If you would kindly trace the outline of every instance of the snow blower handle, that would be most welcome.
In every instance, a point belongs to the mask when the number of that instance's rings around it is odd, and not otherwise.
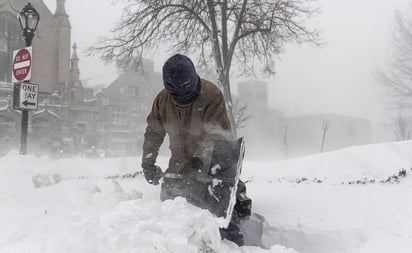
[[[206,176],[200,176],[192,177],[186,174],[174,173],[173,173],[168,172],[163,174],[163,178],[181,180],[195,180],[199,182],[207,184],[208,183],[218,183],[220,182],[232,185],[236,182],[235,181],[233,178],[225,178]]]
[[[195,176],[187,174],[176,173],[172,173],[168,172],[163,174],[163,177],[168,179],[187,180],[195,180],[199,182],[206,183],[211,183],[213,180],[213,178],[206,176]]]
[[[183,176],[183,174],[175,173],[163,173],[163,178],[172,179],[184,179]]]

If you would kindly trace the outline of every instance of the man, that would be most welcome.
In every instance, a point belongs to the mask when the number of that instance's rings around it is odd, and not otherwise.
[[[200,202],[206,198],[207,192],[204,183],[198,182],[195,178],[207,177],[209,170],[215,140],[233,140],[230,123],[227,115],[224,97],[216,85],[199,77],[191,60],[184,55],[176,54],[168,59],[163,66],[163,80],[165,88],[157,95],[153,103],[152,109],[147,118],[147,126],[144,138],[142,164],[144,175],[147,181],[152,184],[158,184],[163,175],[161,168],[156,165],[156,159],[161,145],[167,132],[170,143],[171,156],[166,174],[175,175],[183,175],[191,180],[184,180],[165,177],[161,187],[161,200],[172,199],[178,196],[185,197],[189,202],[203,208],[208,204]],[[221,230],[222,237],[232,240],[239,245],[243,245],[243,237],[240,233],[238,225],[239,221],[235,212],[232,221],[227,230]],[[244,183],[239,188],[244,191]]]

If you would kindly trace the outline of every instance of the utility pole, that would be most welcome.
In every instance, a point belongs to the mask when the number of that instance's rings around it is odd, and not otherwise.
[[[326,137],[326,133],[328,130],[330,126],[330,121],[328,120],[324,120],[322,124],[322,136],[321,147],[320,152],[322,153],[324,149],[324,146]]]

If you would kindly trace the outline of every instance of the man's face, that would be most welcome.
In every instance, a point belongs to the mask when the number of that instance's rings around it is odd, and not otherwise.
[[[192,91],[193,87],[192,82],[192,78],[189,78],[189,79],[181,83],[176,84],[176,83],[167,82],[167,84],[171,87],[173,88],[168,91],[173,95],[180,96],[183,96],[188,93]]]

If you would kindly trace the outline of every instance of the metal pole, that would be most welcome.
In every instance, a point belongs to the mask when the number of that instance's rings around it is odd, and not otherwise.
[[[24,110],[23,108],[22,112],[21,125],[21,135],[20,154],[22,155],[26,155],[27,153],[27,146],[28,126],[28,110]],[[25,35],[26,47],[30,47],[32,42],[33,35],[30,35],[26,33],[23,35]],[[26,80],[28,81],[24,81],[24,83],[30,83],[30,80]]]
[[[17,18],[23,31],[23,36],[25,40],[26,47],[30,47],[34,38],[34,34],[41,16],[39,14],[30,2],[18,13]],[[20,150],[20,154],[24,155],[27,154],[27,146],[28,124],[28,110],[22,109],[21,128],[21,137]],[[28,80],[23,83],[30,83],[30,80]]]
[[[21,129],[21,141],[20,150],[20,154],[23,155],[27,154],[27,144],[28,126],[28,110],[22,110]]]
[[[324,149],[325,140],[326,136],[326,132],[327,132],[330,126],[330,121],[328,120],[324,120],[322,126],[322,130],[323,134],[322,135],[321,147],[320,152],[322,153]]]

